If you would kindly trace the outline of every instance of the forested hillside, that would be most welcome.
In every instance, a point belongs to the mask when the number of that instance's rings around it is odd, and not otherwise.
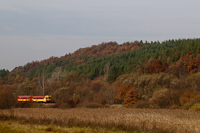
[[[119,45],[115,42],[102,43],[98,45],[94,45],[90,47],[80,49],[71,54],[71,53],[61,57],[51,57],[45,60],[28,63],[24,66],[17,67],[12,71],[0,70],[0,99],[0,108],[9,108],[13,106],[17,106],[15,103],[17,95],[38,95],[49,94],[56,103],[57,107],[65,107],[88,106],[92,103],[99,106],[116,103],[122,103],[127,107],[150,108],[173,108],[196,109],[197,104],[200,100],[200,39],[179,39],[177,40],[170,40],[162,42],[142,42],[144,41],[127,42]],[[4,100],[8,97],[13,97],[8,100]]]

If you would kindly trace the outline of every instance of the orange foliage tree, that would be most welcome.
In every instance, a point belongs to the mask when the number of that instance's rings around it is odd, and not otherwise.
[[[125,105],[125,107],[131,107],[138,101],[139,97],[137,94],[136,89],[129,86],[123,85],[124,86],[120,86],[117,90],[117,94],[115,98],[119,99],[123,101]]]
[[[162,68],[162,62],[158,59],[159,60],[155,60],[153,64],[153,68],[155,69],[155,73],[157,73],[161,72]]]
[[[124,98],[126,94],[131,88],[130,86],[123,85],[121,86],[117,89],[117,93],[115,97],[116,98],[122,100],[124,100]]]
[[[126,94],[124,98],[124,101],[125,107],[131,107],[138,101],[139,97],[137,94],[136,89],[134,88],[133,88],[129,89],[129,90]]]
[[[185,76],[185,75],[194,73],[199,71],[200,59],[200,55],[195,56],[189,51],[186,55],[180,58],[176,63],[176,65],[179,69],[179,77]]]
[[[189,59],[189,62],[187,68],[188,68],[188,72],[192,73],[197,72],[198,72],[198,70],[200,62],[200,55],[197,55],[197,56]]]
[[[196,92],[185,92],[183,96],[182,97],[181,96],[179,100],[181,104],[182,105],[183,105],[195,97],[198,93]]]
[[[148,70],[150,74],[156,73],[163,72],[169,67],[169,64],[168,63],[164,63],[164,64],[163,66],[161,60],[157,59],[159,60],[155,60],[153,64],[148,66]]]

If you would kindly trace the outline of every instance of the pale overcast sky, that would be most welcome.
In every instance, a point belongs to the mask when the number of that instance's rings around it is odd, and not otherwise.
[[[189,38],[199,38],[200,34],[200,0],[0,0],[0,69],[7,69],[11,70],[18,66],[22,66],[29,62],[46,59],[52,56],[62,57],[67,53],[72,53],[77,49],[99,44],[103,42],[114,41],[118,42],[120,44],[124,42],[139,40],[155,41],[157,40],[162,41],[170,39]]]

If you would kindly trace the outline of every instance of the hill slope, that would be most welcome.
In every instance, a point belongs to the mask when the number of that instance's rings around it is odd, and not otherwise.
[[[13,94],[18,95],[43,95],[48,94],[52,95],[52,100],[58,103],[57,105],[61,107],[74,107],[77,105],[82,106],[92,102],[102,104],[123,103],[127,107],[161,108],[184,108],[188,109],[197,103],[200,96],[200,76],[199,72],[200,68],[200,39],[180,39],[178,40],[170,40],[162,42],[143,42],[141,41],[129,42],[119,45],[115,42],[104,43],[85,48],[80,49],[71,54],[67,54],[59,58],[57,57],[53,57],[39,62],[39,61],[28,63],[24,66],[17,67],[11,72],[3,70],[0,71],[0,86],[1,90],[0,95],[8,95],[8,97],[14,97]],[[1,108],[6,108],[10,107],[0,103]]]

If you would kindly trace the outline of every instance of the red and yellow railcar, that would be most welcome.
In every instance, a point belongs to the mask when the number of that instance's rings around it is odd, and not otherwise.
[[[18,96],[18,101],[21,102],[32,102],[30,101],[35,102],[40,102],[47,103],[51,102],[51,96],[47,95],[45,96]]]

